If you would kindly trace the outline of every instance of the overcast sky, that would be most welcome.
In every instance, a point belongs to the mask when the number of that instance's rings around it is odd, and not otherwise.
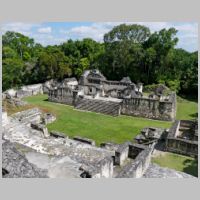
[[[11,23],[3,24],[2,29],[4,34],[7,30],[19,32],[32,38],[34,38],[35,42],[39,43],[45,46],[48,45],[59,44],[69,39],[76,39],[91,38],[97,41],[103,41],[103,35],[109,31],[115,26],[125,22],[65,22],[59,22],[37,23],[21,23]],[[158,31],[164,28],[169,29],[167,28],[173,27],[178,30],[177,36],[179,40],[177,48],[182,48],[188,51],[192,52],[198,50],[198,24],[190,22],[185,23],[175,22],[126,22],[128,24],[135,24],[135,23],[144,25],[150,28],[151,32]]]

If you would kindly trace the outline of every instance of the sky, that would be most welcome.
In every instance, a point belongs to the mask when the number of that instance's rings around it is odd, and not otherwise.
[[[176,47],[178,48],[182,48],[190,52],[198,50],[198,23],[192,22],[184,22],[186,23],[180,22],[58,22],[36,23],[30,23],[15,22],[3,24],[2,28],[3,34],[7,31],[14,31],[19,32],[34,39],[36,42],[41,44],[45,46],[48,45],[60,44],[70,39],[77,40],[75,39],[91,38],[102,43],[104,34],[108,32],[115,26],[123,23],[130,24],[140,24],[149,27],[151,32],[159,31],[164,28],[169,29],[167,28],[173,27],[178,30],[177,37],[180,39]]]

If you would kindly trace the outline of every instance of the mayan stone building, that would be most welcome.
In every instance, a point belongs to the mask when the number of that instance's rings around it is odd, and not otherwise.
[[[57,102],[66,104],[74,106],[77,109],[117,116],[121,114],[126,115],[134,116],[170,121],[174,121],[176,114],[176,94],[172,92],[172,93],[166,96],[157,94],[146,96],[143,95],[143,83],[138,83],[136,84],[131,81],[129,77],[125,77],[120,81],[113,81],[107,80],[105,76],[98,70],[86,70],[82,75],[78,81],[74,78],[70,78],[64,79],[62,83],[58,84],[50,89],[49,90],[49,101]]]

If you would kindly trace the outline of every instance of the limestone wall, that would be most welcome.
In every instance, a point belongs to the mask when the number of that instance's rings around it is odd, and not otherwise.
[[[69,88],[59,88],[56,90],[49,90],[49,95],[48,100],[53,102],[62,103],[69,105],[74,105],[74,99],[72,90]]]
[[[111,157],[105,157],[104,159],[100,161],[100,174],[102,178],[111,178],[113,175],[113,161]]]
[[[181,120],[176,120],[173,124],[169,130],[168,137],[174,138],[178,136],[179,135],[180,121]]]
[[[2,112],[2,126],[7,125],[5,124],[9,123],[9,118],[8,120],[7,112]]]
[[[193,126],[195,126],[193,121],[183,120],[176,120],[170,129],[168,135],[166,139],[166,151],[172,152],[193,157],[197,157],[198,155],[198,140],[193,140],[190,138],[183,138],[179,137],[180,132],[179,131],[180,127],[184,126],[188,128],[190,128],[190,135],[194,135],[195,130],[192,129]]]
[[[171,121],[175,119],[176,112],[175,111],[176,109],[175,94],[173,94],[174,98],[172,100],[172,98],[168,100],[162,100],[147,98],[141,98],[135,97],[137,98],[131,98],[123,99],[121,113],[125,115],[130,115],[135,116],[148,118],[153,119],[157,119],[162,120]]]
[[[28,96],[36,95],[39,94],[43,94],[43,84],[35,84],[31,85],[22,86],[18,89],[11,89],[7,90],[3,93],[4,99],[7,98],[13,98],[17,97],[18,98],[22,98]]]
[[[123,163],[128,157],[129,152],[129,148],[130,142],[126,142],[126,143],[119,145],[118,149],[115,151],[115,165],[120,165],[120,167]]]
[[[36,95],[39,94],[43,94],[43,84],[35,84],[31,85],[23,86],[18,90],[17,89],[16,96],[18,98],[22,98],[28,96]]]
[[[129,164],[124,167],[122,171],[118,174],[117,178],[141,178],[146,171],[149,166],[149,165],[151,161],[151,155],[155,144],[152,145],[139,153],[139,155]]]
[[[167,138],[166,145],[166,151],[167,151],[180,154],[189,156],[193,157],[197,157],[198,155],[198,141],[194,141],[178,138]]]

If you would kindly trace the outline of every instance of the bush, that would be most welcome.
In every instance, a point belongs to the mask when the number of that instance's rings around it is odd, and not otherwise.
[[[180,81],[178,80],[168,80],[167,82],[166,80],[166,85],[173,91],[174,91],[178,92],[180,89]]]

